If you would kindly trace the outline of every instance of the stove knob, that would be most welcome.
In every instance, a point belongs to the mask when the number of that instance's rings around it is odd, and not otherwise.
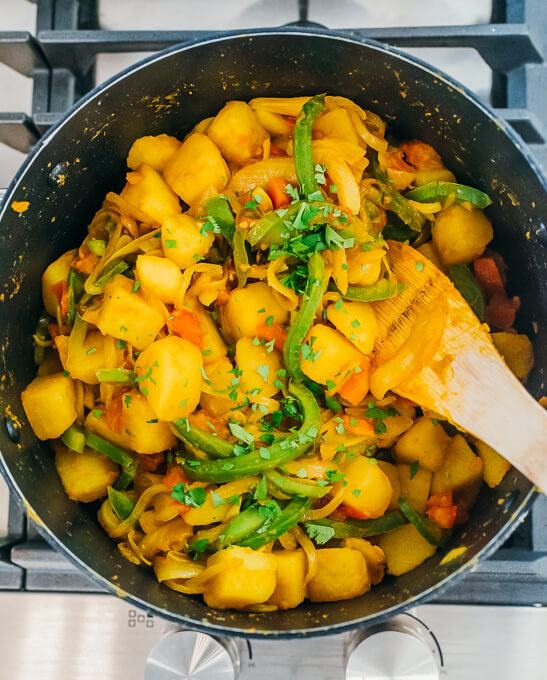
[[[415,635],[404,630],[388,629],[381,629],[367,636],[353,650],[349,656],[346,672],[346,680],[439,680],[440,676],[434,650],[425,642]]]
[[[152,649],[147,659],[144,676],[144,680],[236,680],[239,663],[237,655],[237,650],[231,641],[222,642],[208,635],[195,631],[184,630],[172,633],[162,638]]]

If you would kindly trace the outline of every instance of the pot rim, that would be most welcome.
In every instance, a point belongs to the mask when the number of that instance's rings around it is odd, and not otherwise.
[[[424,603],[443,592],[461,578],[479,562],[486,559],[508,538],[525,516],[537,494],[535,487],[530,483],[530,488],[517,507],[512,510],[510,518],[482,549],[439,582],[406,601],[392,606],[378,613],[371,614],[342,623],[321,625],[304,629],[273,631],[254,629],[250,631],[240,628],[196,621],[188,616],[173,613],[127,592],[97,572],[73,553],[40,519],[20,489],[0,450],[0,469],[17,499],[37,523],[38,530],[50,544],[84,573],[106,590],[150,613],[202,632],[256,639],[289,639],[311,637],[340,633],[371,624],[376,624],[408,609]],[[309,36],[354,44],[392,55],[399,60],[418,68],[454,89],[473,104],[487,117],[495,122],[523,156],[543,186],[547,189],[547,177],[521,138],[507,122],[498,118],[492,109],[461,83],[427,63],[396,48],[371,39],[358,37],[334,30],[312,27],[308,28],[285,26],[276,28],[224,32],[174,45],[147,57],[122,70],[88,92],[80,99],[40,138],[15,175],[7,189],[0,207],[0,224],[24,175],[60,129],[75,115],[117,83],[146,67],[171,55],[211,44],[229,41],[235,38],[249,38],[279,35]]]

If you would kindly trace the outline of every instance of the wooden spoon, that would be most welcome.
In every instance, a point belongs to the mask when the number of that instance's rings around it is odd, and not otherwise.
[[[539,487],[547,491],[547,414],[513,375],[492,343],[486,324],[481,324],[452,282],[428,259],[410,246],[389,240],[388,254],[394,278],[407,284],[402,293],[392,298],[374,303],[379,329],[375,350],[379,366],[392,358],[391,364],[401,365],[400,358],[406,358],[406,368],[402,380],[391,390],[440,415],[494,448]],[[374,373],[370,384],[374,393]]]

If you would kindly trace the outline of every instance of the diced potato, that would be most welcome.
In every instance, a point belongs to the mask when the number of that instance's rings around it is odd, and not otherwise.
[[[479,208],[468,209],[459,205],[453,205],[438,213],[432,229],[432,239],[442,262],[446,266],[453,264],[468,264],[482,254],[486,246],[493,239],[493,230],[490,222]]]
[[[143,164],[135,171],[128,174],[128,182],[122,191],[121,196],[133,205],[141,210],[160,224],[169,215],[181,213],[181,206],[177,197],[158,172],[151,165]]]
[[[164,256],[175,263],[181,269],[197,264],[200,258],[205,257],[212,245],[214,240],[213,233],[208,233],[204,237],[201,233],[199,223],[187,214],[172,215],[165,219],[162,225],[161,237]]]
[[[390,448],[394,445],[398,438],[412,426],[414,421],[413,418],[403,415],[396,415],[385,418],[383,421],[387,431],[375,435],[375,443],[381,448]]]
[[[276,587],[273,594],[269,600],[269,603],[274,605],[281,609],[290,609],[298,606],[304,599],[306,595],[306,586],[304,581],[307,571],[307,559],[303,550],[284,550],[274,551],[270,554],[276,559],[277,573]]]
[[[426,504],[430,494],[432,478],[432,473],[425,469],[419,468],[411,479],[411,466],[404,464],[397,464],[401,491],[401,495],[407,499],[416,511],[423,514],[426,509]]]
[[[243,560],[243,566],[228,567],[208,582],[204,595],[204,600],[208,606],[219,609],[240,608],[251,605],[266,602],[274,592],[276,585],[277,562],[271,554],[255,551],[249,548],[231,547],[217,552],[208,559],[206,567],[211,567],[226,561],[238,559]]]
[[[255,113],[245,101],[230,101],[220,110],[207,130],[208,135],[218,147],[225,159],[241,165],[253,159],[259,159],[263,154],[263,144],[269,135],[260,123]]]
[[[364,539],[358,538],[348,538],[344,540],[343,547],[359,551],[365,559],[370,582],[373,585],[380,583],[384,576],[386,567],[386,557],[384,552],[379,546],[375,545]]]
[[[154,341],[158,333],[166,323],[165,309],[161,303],[152,297],[146,298],[141,291],[132,293],[133,281],[119,274],[105,288],[100,314],[96,324],[101,332],[126,341],[139,350],[143,350]]]
[[[203,333],[201,346],[202,348],[203,361],[205,366],[221,361],[226,355],[227,349],[217,326],[211,317],[211,313],[204,308],[196,298],[190,298],[185,305],[196,317],[200,324]]]
[[[392,496],[387,510],[392,510],[399,509],[399,505],[398,500],[401,494],[401,488],[398,470],[396,465],[383,461],[378,461],[378,465],[383,472],[385,473],[389,480],[392,488]]]
[[[187,340],[173,335],[154,342],[139,355],[135,368],[135,372],[139,379],[138,387],[146,397],[157,418],[166,421],[175,421],[189,415],[198,405],[201,391],[202,373],[202,359],[200,349]]]
[[[448,446],[443,466],[433,474],[433,478],[431,488],[431,494],[434,495],[461,488],[471,484],[481,477],[483,467],[483,463],[480,457],[476,456],[462,435],[457,434],[451,440]]]
[[[244,337],[237,341],[235,355],[236,363],[241,372],[240,381],[240,389],[243,394],[259,389],[257,394],[250,397],[271,397],[279,392],[279,388],[273,384],[280,379],[276,372],[282,368],[280,353],[274,348],[270,353],[264,345],[255,345],[250,338]]]
[[[347,110],[342,108],[337,107],[325,112],[317,118],[313,126],[313,131],[323,137],[334,138],[340,138],[357,145],[361,145],[361,139],[357,133]]]
[[[85,419],[84,424],[85,429],[90,431],[122,448],[131,449],[131,441],[129,436],[125,431],[124,427],[121,432],[116,432],[109,427],[106,421],[105,413],[100,409],[94,409],[95,413],[91,411],[88,413]],[[99,416],[99,411],[101,412]]]
[[[77,415],[75,407],[75,394],[74,381],[69,377],[65,377],[62,372],[35,378],[21,394],[22,404],[30,424],[36,436],[41,440],[58,438],[75,420]]]
[[[189,136],[170,159],[165,167],[164,176],[166,183],[189,205],[194,204],[208,196],[221,193],[228,183],[230,171],[217,146],[206,134],[194,133]]]
[[[378,544],[384,552],[387,560],[387,573],[397,576],[401,575],[415,568],[435,553],[435,547],[428,542],[417,530],[412,524],[406,524],[392,531],[378,537]]]
[[[128,438],[128,447],[140,454],[154,454],[171,448],[176,444],[177,440],[165,422],[158,421],[146,397],[138,389],[133,388],[122,397],[122,429]]]
[[[98,384],[96,372],[104,368],[113,368],[122,363],[123,357],[123,350],[117,349],[113,339],[102,335],[99,331],[92,331],[87,333],[82,345],[81,352],[73,351],[69,360],[68,354],[69,336],[57,335],[54,340],[63,368],[69,372],[72,378],[80,380],[88,384]]]
[[[201,506],[189,509],[184,515],[184,520],[188,525],[195,526],[201,526],[227,521],[239,512],[239,505],[228,502],[215,507],[212,495],[208,493],[205,501]],[[221,486],[219,490],[219,495],[226,499],[226,493],[224,493]]]
[[[492,341],[504,359],[507,365],[517,378],[525,381],[534,364],[533,347],[527,335],[505,332],[491,333]]]
[[[440,259],[438,254],[432,241],[428,241],[417,248],[418,251],[428,259],[437,267],[442,270],[443,266]]]
[[[476,440],[475,444],[479,455],[483,463],[483,467],[482,476],[488,486],[492,488],[498,486],[511,466],[511,464],[496,451],[491,447],[480,440]]]
[[[174,304],[179,298],[181,289],[184,283],[184,278],[179,268],[172,260],[167,258],[148,255],[138,255],[136,263],[136,270],[138,278],[146,291],[151,293],[160,299],[164,303]]]
[[[372,304],[367,302],[345,302],[338,310],[336,304],[330,304],[327,308],[327,317],[330,322],[364,354],[368,354],[372,352],[378,331],[378,326]]]
[[[317,382],[326,385],[328,379],[338,386],[343,383],[351,370],[362,363],[366,357],[356,349],[352,343],[336,330],[323,324],[315,324],[310,331],[308,344],[311,348],[308,358],[301,357],[301,369],[308,377]]]
[[[120,471],[119,467],[107,457],[92,449],[86,447],[83,453],[78,453],[69,449],[57,441],[55,445],[55,465],[66,493],[72,500],[82,502],[91,502],[107,496],[107,487],[112,485],[119,475]]]
[[[384,514],[391,502],[393,489],[387,475],[378,465],[376,460],[362,456],[357,456],[343,465],[343,471],[346,476],[344,481],[346,482],[344,497],[344,505],[352,510],[352,515],[361,519],[376,518]]]
[[[144,136],[139,138],[134,141],[130,149],[127,159],[127,165],[132,169],[137,169],[143,164],[147,164],[159,172],[163,172],[166,164],[175,152],[180,147],[181,142],[174,137],[165,134],[161,134],[156,136]]]
[[[416,420],[413,426],[399,438],[395,445],[395,451],[397,462],[411,464],[418,460],[420,468],[433,472],[439,469],[444,461],[445,451],[450,439],[440,424],[435,424],[430,417],[422,416]]]
[[[382,260],[385,254],[384,250],[380,248],[373,249],[369,251],[364,251],[359,247],[348,252],[347,259],[348,268],[347,272],[349,285],[363,286],[372,285],[377,282],[381,274]]]
[[[200,405],[210,416],[217,417],[226,413],[235,406],[239,400],[230,398],[229,394],[235,389],[237,395],[237,384],[234,388],[232,381],[236,377],[233,372],[233,367],[231,361],[226,357],[209,364],[205,364],[205,369],[207,377],[211,382],[210,386],[217,394],[210,394],[207,392],[202,392],[200,400]]]
[[[229,342],[233,342],[242,337],[254,338],[257,333],[257,327],[266,321],[269,317],[273,315],[273,323],[280,325],[287,323],[289,315],[287,310],[280,305],[269,286],[264,282],[256,282],[241,288],[235,288],[231,293],[228,302],[220,308],[221,321],[223,333]]]
[[[327,548],[316,551],[317,563],[317,574],[307,583],[307,597],[313,602],[336,601],[350,599],[363,595],[370,587],[366,561],[361,552],[345,548]]]
[[[68,275],[72,261],[75,259],[78,250],[74,249],[65,253],[49,265],[42,276],[42,295],[45,309],[51,316],[56,317],[56,310],[59,303],[59,295],[52,289],[55,285],[67,280]]]

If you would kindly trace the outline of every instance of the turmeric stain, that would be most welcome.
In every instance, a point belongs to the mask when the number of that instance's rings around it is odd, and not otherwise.
[[[11,205],[11,208],[16,212],[20,214],[24,213],[28,208],[30,204],[29,205],[29,201],[13,201]]]
[[[462,547],[455,548],[449,551],[443,558],[440,563],[442,565],[446,564],[456,559],[465,553],[467,549],[465,546],[460,546]]]

